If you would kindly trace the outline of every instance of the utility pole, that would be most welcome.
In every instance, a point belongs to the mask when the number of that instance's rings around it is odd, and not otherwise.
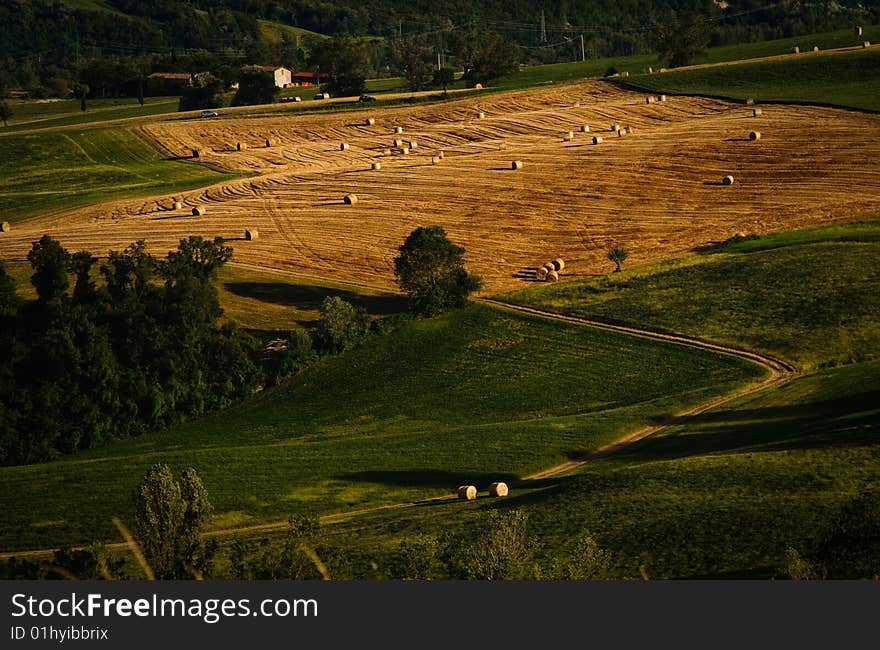
[[[438,49],[437,56],[437,69],[438,71],[441,70],[441,55],[439,50]]]
[[[546,30],[545,16],[544,9],[542,8],[540,28],[541,30],[540,37],[540,41],[543,43],[547,41]]]
[[[580,45],[582,58],[582,62],[585,61],[584,35],[582,33],[580,36]]]

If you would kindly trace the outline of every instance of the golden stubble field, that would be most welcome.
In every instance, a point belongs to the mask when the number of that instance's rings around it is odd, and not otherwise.
[[[644,96],[596,80],[577,83],[452,100],[441,104],[346,113],[197,120],[158,120],[139,127],[172,155],[187,156],[192,149],[203,149],[201,160],[256,176],[180,194],[120,201],[50,215],[26,222],[0,237],[0,258],[23,259],[32,241],[49,232],[71,250],[88,249],[101,256],[143,237],[154,252],[163,253],[189,234],[230,238],[238,262],[294,271],[314,277],[388,287],[394,286],[393,257],[406,235],[417,226],[439,224],[467,251],[468,266],[484,277],[487,293],[523,286],[531,268],[557,256],[567,261],[562,279],[609,272],[614,266],[604,257],[609,246],[620,245],[630,250],[629,266],[681,255],[739,232],[754,233],[876,218],[880,212],[880,116],[858,112],[816,107],[764,105],[761,117],[752,117],[752,108],[726,101],[692,97],[669,97],[667,102],[646,104]],[[393,148],[394,138],[417,143],[407,156]],[[610,129],[615,124],[632,127],[632,134],[620,138]],[[245,228],[259,229],[259,240],[243,241]],[[358,196],[356,205],[343,205],[343,196],[352,193]],[[735,179],[733,186],[721,186],[721,178],[730,173]],[[194,205],[207,209],[202,217],[189,216]],[[752,129],[763,133],[759,142],[747,140]],[[510,170],[513,159],[525,163],[519,171]],[[574,131],[574,141],[563,141],[567,131]],[[173,210],[175,199],[183,202],[183,210]],[[605,140],[593,146],[594,134]],[[249,148],[236,152],[239,141]],[[586,123],[592,132],[578,132]]]

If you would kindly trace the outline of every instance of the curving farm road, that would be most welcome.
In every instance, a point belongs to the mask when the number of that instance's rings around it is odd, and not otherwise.
[[[671,343],[736,357],[760,365],[768,371],[768,375],[763,379],[721,396],[715,397],[677,414],[677,426],[681,426],[681,421],[698,415],[730,401],[768,388],[781,386],[796,377],[798,373],[795,367],[783,359],[752,351],[705,341],[685,336],[563,315],[511,304],[496,299],[484,298],[478,301],[497,309],[508,310],[585,326],[623,333],[634,336]],[[657,425],[641,428],[595,450],[582,459],[567,461],[523,477],[518,484],[550,478],[571,472],[598,458],[608,456],[636,442],[666,429],[669,425]],[[456,499],[456,494],[451,493],[416,501],[395,503],[322,515],[318,518],[322,525],[331,525],[345,522],[359,516],[383,511],[404,509],[431,502]],[[204,534],[207,539],[245,533],[269,532],[284,529],[289,523],[285,520],[249,526],[214,530]],[[51,555],[55,548],[0,553],[0,561],[12,558],[36,558]],[[129,546],[126,542],[107,544],[108,549],[123,550]]]

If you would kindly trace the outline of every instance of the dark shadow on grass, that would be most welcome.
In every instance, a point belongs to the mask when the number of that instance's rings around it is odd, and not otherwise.
[[[722,141],[726,142],[750,142],[750,138],[728,138]]]
[[[502,473],[490,473],[458,472],[435,469],[419,469],[415,470],[383,471],[365,471],[336,475],[336,479],[394,486],[457,489],[460,485],[474,485],[481,492],[487,489],[490,483],[500,481],[511,483],[517,480],[517,475]]]
[[[704,180],[703,185],[708,186],[725,186],[723,182],[719,181],[705,181]]]
[[[318,310],[324,298],[334,296],[363,307],[371,314],[380,315],[387,315],[407,311],[407,298],[396,294],[364,295],[342,289],[324,287],[320,286],[290,284],[279,282],[226,282],[224,288],[238,296],[305,310]]]
[[[880,391],[875,390],[848,396],[805,404],[763,408],[717,411],[684,418],[672,416],[656,420],[657,424],[688,425],[679,431],[666,432],[634,444],[614,456],[622,460],[637,461],[678,458],[717,453],[797,450],[857,447],[868,445],[880,445],[880,416],[877,412],[877,406],[880,402]]]

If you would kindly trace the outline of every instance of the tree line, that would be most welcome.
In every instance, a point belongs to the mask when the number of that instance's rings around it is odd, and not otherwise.
[[[227,0],[220,2],[169,0],[146,3],[129,0],[108,0],[115,13],[52,0],[15,0],[0,5],[0,98],[16,88],[32,97],[67,97],[87,87],[89,97],[136,96],[145,77],[153,72],[211,73],[225,89],[239,80],[242,65],[253,63],[332,72],[335,65],[344,77],[355,68],[356,77],[406,76],[409,85],[424,86],[439,54],[444,65],[468,73],[479,82],[488,81],[479,68],[501,56],[510,70],[521,64],[550,63],[580,59],[580,35],[584,37],[584,53],[591,58],[642,54],[658,51],[657,27],[674,23],[680,11],[696,15],[709,46],[764,40],[880,22],[880,1],[767,5],[757,0],[735,0],[721,6],[710,0],[576,1],[545,6],[545,34],[540,29],[541,7],[523,0],[506,3],[446,0],[421,7],[408,0],[299,0],[283,3],[267,0]],[[347,51],[334,44],[337,56],[330,65],[320,51],[323,38],[294,36],[284,31],[271,37],[261,29],[260,18],[332,36],[346,37],[357,46]],[[145,88],[147,94],[161,94],[166,90],[157,86]],[[356,65],[344,59],[355,55]]]
[[[393,331],[394,318],[373,321],[365,310],[333,295],[322,301],[320,319],[312,334],[302,328],[281,334],[282,344],[267,353],[261,341],[230,322],[223,323],[216,281],[218,270],[231,259],[234,251],[219,238],[211,241],[196,236],[181,240],[177,249],[158,259],[146,251],[145,241],[136,242],[121,251],[111,251],[103,263],[88,251],[70,252],[47,234],[33,244],[27,258],[33,270],[30,280],[38,296],[33,301],[21,300],[14,279],[0,260],[0,465],[43,462],[68,453],[99,446],[111,440],[147,433],[217,410],[249,396],[259,387],[278,384],[314,363],[319,355],[340,353],[357,346],[376,333]],[[417,228],[401,246],[395,269],[401,287],[411,298],[412,313],[428,316],[465,305],[468,295],[480,287],[480,279],[464,270],[463,249],[449,241],[442,227]]]

